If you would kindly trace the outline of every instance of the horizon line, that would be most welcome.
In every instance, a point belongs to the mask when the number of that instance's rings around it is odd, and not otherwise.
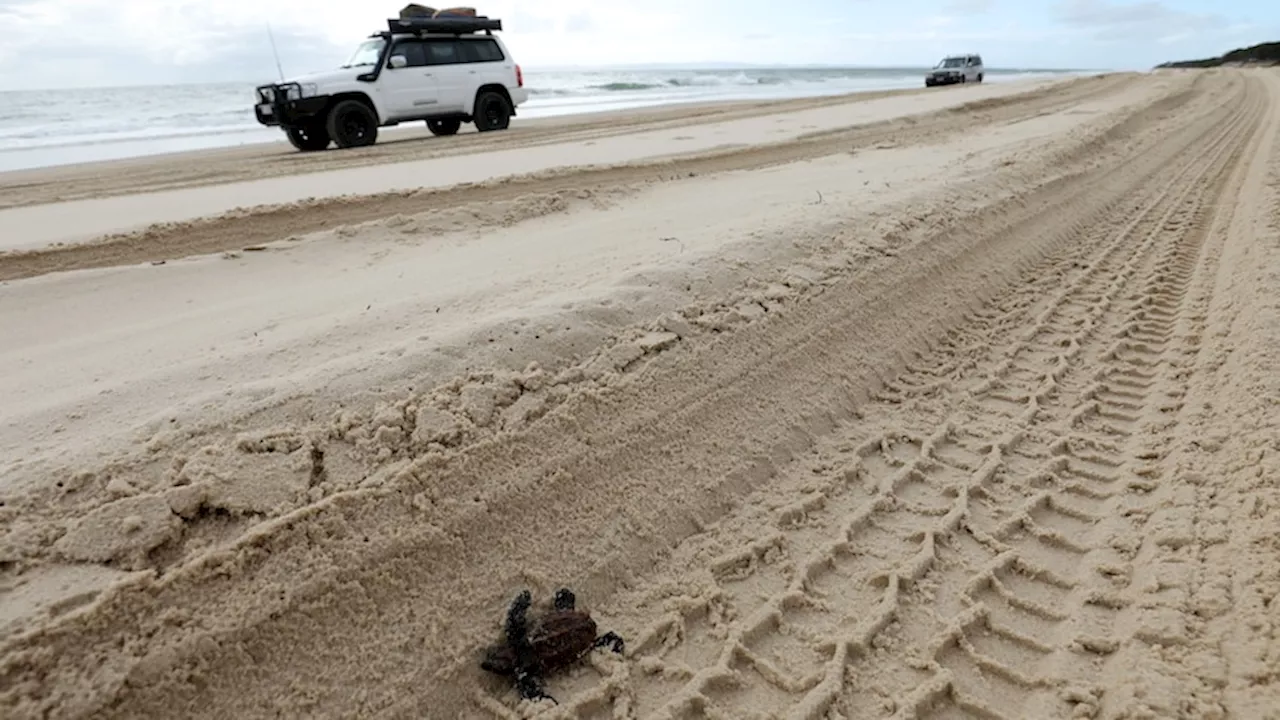
[[[525,72],[596,72],[642,70],[715,70],[754,69],[758,70],[799,69],[900,70],[919,71],[931,69],[932,65],[871,65],[820,63],[751,63],[727,61],[709,61],[690,63],[626,63],[606,65],[555,65],[535,66],[520,64]],[[55,85],[21,88],[0,88],[0,92],[39,92],[51,90],[99,90],[208,85],[221,85],[241,83],[256,85],[266,81],[245,78],[240,79],[162,82],[150,82],[79,86],[69,85]],[[1116,68],[1057,68],[1051,67],[987,66],[989,71],[1022,72],[1118,72]],[[294,74],[324,71],[312,70]]]

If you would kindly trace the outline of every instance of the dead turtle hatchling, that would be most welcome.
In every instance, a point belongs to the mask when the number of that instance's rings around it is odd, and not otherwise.
[[[597,637],[597,625],[588,612],[576,609],[576,595],[565,587],[555,592],[554,609],[531,625],[527,616],[532,603],[531,593],[525,589],[511,603],[506,617],[504,642],[487,649],[481,664],[482,669],[500,676],[511,677],[522,698],[532,700],[548,699],[557,702],[543,690],[543,677],[567,667],[595,648],[607,646],[620,655],[624,649],[623,639],[612,631]]]

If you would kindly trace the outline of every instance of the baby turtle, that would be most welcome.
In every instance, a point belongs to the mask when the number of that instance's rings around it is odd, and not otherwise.
[[[532,700],[549,699],[556,703],[554,698],[546,694],[543,687],[543,677],[570,665],[595,648],[607,646],[620,655],[624,649],[624,640],[612,631],[597,637],[597,625],[588,612],[576,609],[576,597],[568,588],[562,588],[554,595],[554,609],[530,626],[527,615],[532,603],[531,593],[527,590],[521,592],[510,605],[506,618],[504,642],[487,649],[480,666],[488,672],[513,679],[516,688],[522,698]]]

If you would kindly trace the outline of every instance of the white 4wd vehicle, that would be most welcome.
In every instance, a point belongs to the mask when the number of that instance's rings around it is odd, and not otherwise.
[[[340,148],[373,145],[380,128],[424,120],[435,135],[455,135],[463,122],[474,122],[480,132],[506,129],[518,106],[529,98],[520,67],[512,61],[509,51],[493,31],[502,29],[501,20],[484,17],[410,18],[388,19],[388,30],[368,36],[343,67],[257,88],[256,118],[262,125],[282,127],[293,146],[302,151],[321,151],[333,143]]]
[[[955,83],[982,82],[984,75],[984,65],[981,56],[976,54],[946,56],[925,77],[925,87],[931,87],[937,85],[947,85]]]

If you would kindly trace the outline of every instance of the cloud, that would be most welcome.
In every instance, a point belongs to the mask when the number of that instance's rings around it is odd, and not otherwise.
[[[1160,43],[1177,43],[1177,54],[1214,54],[1266,32],[1246,26],[1242,11],[1220,2],[1225,19],[1212,8],[1195,13],[1175,9],[1173,1],[1061,0],[1045,3],[981,0],[900,0],[894,3],[842,0],[790,0],[789,10],[813,21],[799,24],[779,23],[766,0],[540,0],[536,6],[522,0],[485,0],[482,11],[505,22],[504,41],[525,69],[586,68],[660,62],[670,64],[744,61],[753,63],[890,65],[931,63],[934,56],[958,46],[981,48],[993,64],[1028,66],[1138,66],[1165,60],[1173,53]],[[373,4],[336,0],[61,0],[0,0],[0,89],[218,81],[255,82],[273,78],[277,72],[266,30],[270,22],[286,74],[333,68],[367,35],[378,30],[407,0]],[[982,16],[998,6],[1000,14]]]
[[[389,5],[308,0],[77,0],[0,0],[7,15],[0,19],[0,30],[16,30],[19,44],[50,40],[71,27],[90,23],[94,31],[78,35],[76,43],[90,47],[130,52],[154,58],[163,57],[182,63],[202,62],[225,54],[222,45],[227,39],[265,31],[269,22],[277,32],[309,37],[336,45],[348,46],[370,33],[385,27],[385,19],[394,15],[403,3],[397,0]],[[540,33],[565,31],[578,32],[594,27],[598,13],[589,0],[544,0],[538,13],[519,12],[515,1],[492,2],[487,12],[519,27],[522,32]]]
[[[951,0],[943,6],[943,12],[969,15],[986,13],[994,7],[994,0]]]
[[[1109,41],[1154,39],[1158,42],[1167,42],[1194,36],[1207,31],[1224,29],[1229,23],[1222,15],[1207,13],[1193,13],[1172,8],[1161,2],[1151,0],[1135,3],[1120,3],[1107,0],[1066,0],[1057,4],[1055,11],[1059,20],[1067,25],[1092,34],[1099,40]]]
[[[331,44],[348,33],[341,29],[346,24],[360,21],[360,12],[340,5],[322,6],[298,0],[275,0],[269,9],[251,0],[220,0],[216,5],[195,0],[115,2],[105,0],[20,0],[14,3],[16,13],[0,18],[0,33],[6,36],[13,55],[33,46],[51,44],[69,30],[91,23],[93,32],[76,32],[76,47],[100,55],[124,56],[140,62],[187,66],[215,62],[241,51],[251,37],[265,44],[267,22],[274,22],[280,35],[310,38],[313,43]],[[288,18],[308,17],[316,21],[308,24],[289,22]]]
[[[584,11],[573,14],[566,18],[563,24],[564,31],[568,33],[580,33],[589,32],[597,28],[593,16],[588,12]]]
[[[385,28],[385,20],[406,3],[398,0],[388,5],[314,0],[81,0],[0,0],[0,88],[101,84],[105,67],[114,68],[115,84],[212,81],[261,77],[258,67],[274,68],[267,26],[272,28],[287,74],[329,68],[341,63],[355,45],[369,34]],[[520,9],[520,0],[495,0],[483,9],[511,30],[504,38],[525,65],[558,55],[587,64],[599,62],[602,56],[642,53],[651,48],[652,38],[679,24],[666,8],[645,8],[595,4],[590,0],[543,0],[537,12]],[[59,49],[60,57],[74,55],[98,66],[91,72],[78,74],[64,62],[49,62],[47,53],[32,51],[44,47],[67,48],[62,39],[68,30],[88,23],[93,32],[77,33],[73,50]],[[610,44],[597,42],[601,32],[611,36]],[[677,0],[666,0],[673,12],[678,6]]]

